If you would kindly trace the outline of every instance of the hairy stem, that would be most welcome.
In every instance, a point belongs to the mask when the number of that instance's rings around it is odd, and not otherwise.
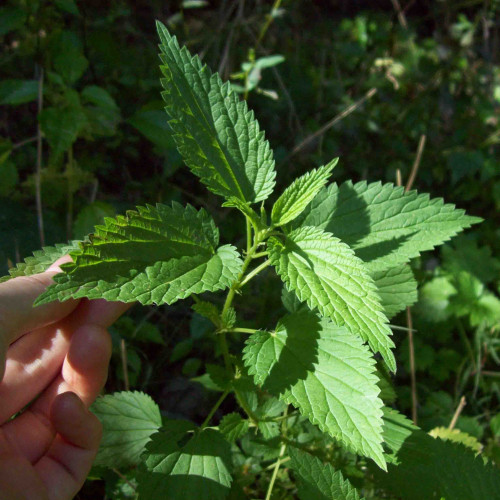
[[[227,332],[236,333],[245,333],[252,334],[259,330],[255,329],[249,328],[242,328],[236,327],[238,328],[233,328],[226,330]]]
[[[230,391],[226,390],[220,397],[214,405],[210,411],[208,415],[204,421],[201,426],[201,430],[208,426],[215,413],[227,396],[228,395]]]
[[[271,479],[266,496],[266,500],[270,500],[281,462],[284,455],[287,447],[287,443],[282,443],[280,450],[279,456],[275,463],[275,465]],[[287,406],[282,414],[284,418],[281,425],[282,429],[282,436],[286,437],[287,424],[288,406]]]
[[[266,260],[253,270],[240,282],[239,286],[240,288],[250,281],[250,280],[264,269],[270,265],[270,261]]]

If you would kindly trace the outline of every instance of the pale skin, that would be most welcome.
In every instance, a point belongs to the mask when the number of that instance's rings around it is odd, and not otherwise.
[[[33,301],[52,282],[52,278],[59,270],[58,265],[70,258],[66,257],[58,261],[49,271],[33,276],[16,278],[0,284],[0,500],[68,500],[74,497],[83,484],[97,452],[102,433],[100,422],[88,409],[101,390],[106,380],[112,344],[107,329],[130,305],[117,302],[111,303],[99,300],[57,302],[33,308]],[[33,403],[12,421],[11,417],[29,404]]]

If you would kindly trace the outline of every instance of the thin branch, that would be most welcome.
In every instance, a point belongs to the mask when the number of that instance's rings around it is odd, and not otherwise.
[[[465,396],[462,396],[456,409],[448,428],[451,430],[454,428],[459,417],[467,403],[466,402]]]
[[[377,92],[377,88],[371,88],[363,97],[351,105],[333,118],[318,130],[312,134],[311,134],[296,146],[294,148],[290,154],[286,157],[284,161],[288,160],[290,158],[296,154],[317,137],[322,135],[340,121],[346,117],[357,109],[365,102],[375,95]]]
[[[401,170],[398,168],[396,171],[396,185],[398,186],[402,186],[402,179]]]
[[[29,144],[38,140],[38,135],[32,137],[21,141],[12,145],[12,150],[14,150],[24,146],[25,145]]]
[[[408,192],[412,187],[416,177],[425,145],[426,141],[426,135],[422,134],[420,138],[415,159],[412,168],[411,172],[405,187],[405,192]]]
[[[391,0],[394,8],[397,14],[398,20],[401,26],[406,30],[408,29],[408,26],[405,14],[400,5],[398,0]]]
[[[411,382],[412,408],[412,419],[414,424],[417,425],[418,419],[417,411],[418,401],[416,383],[415,359],[414,352],[413,329],[411,310],[408,306],[406,310],[407,312],[408,338],[409,346],[409,358],[410,362]]]
[[[128,367],[127,352],[126,348],[125,339],[121,339],[120,348],[121,359],[124,381],[124,386],[126,391],[129,391],[130,389],[128,373]]]
[[[407,316],[408,338],[408,343],[410,367],[411,388],[412,404],[412,419],[414,424],[417,425],[418,421],[418,414],[417,410],[418,404],[418,400],[416,382],[416,374],[414,349],[413,326],[411,308],[407,306],[406,310]],[[398,186],[401,186],[402,179],[400,170],[398,169],[396,173],[396,181]],[[413,163],[417,165],[416,169],[412,169],[412,173],[416,173],[420,159],[419,159]],[[404,191],[409,191],[406,187]],[[415,176],[412,179],[413,183]]]
[[[243,287],[246,283],[247,283],[255,276],[271,264],[271,260],[266,260],[249,273],[248,274],[243,281],[239,284],[239,288]]]
[[[38,227],[41,247],[45,245],[44,226],[42,205],[41,182],[42,158],[42,133],[39,120],[37,123],[37,134],[36,138],[37,146],[36,169],[35,176],[35,191]],[[43,111],[43,93],[44,75],[43,68],[40,68],[40,73],[38,81],[38,96],[37,100],[38,112],[38,116]]]
[[[136,491],[136,486],[128,480],[128,478],[115,468],[111,468],[112,471],[117,475],[132,488],[132,490]]]
[[[201,430],[207,427],[217,410],[228,395],[230,391],[226,390],[220,397],[214,405],[210,411],[208,415],[201,426]]]

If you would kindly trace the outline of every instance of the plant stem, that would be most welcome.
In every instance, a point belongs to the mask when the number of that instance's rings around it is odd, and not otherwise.
[[[255,253],[252,258],[255,259],[267,256],[269,255],[269,252],[267,251],[262,251],[264,252]]]
[[[229,393],[229,390],[226,390],[220,397],[210,411],[208,415],[204,421],[201,426],[201,429],[204,429],[210,422],[215,413],[225,399]]]
[[[275,464],[272,477],[267,491],[266,500],[270,500],[281,462],[281,460],[286,451],[287,445],[286,443],[282,443],[280,450],[279,456]],[[284,418],[282,422],[282,433],[283,437],[286,437],[287,420]],[[286,417],[288,413],[288,406],[284,409],[283,418]]]
[[[126,391],[129,391],[130,389],[128,373],[128,369],[127,352],[126,348],[125,339],[121,339],[120,346],[120,350],[122,366],[124,381],[124,387]]]
[[[252,246],[252,229],[251,222],[249,218],[250,217],[245,216],[246,218],[247,239],[247,255],[250,251]]]
[[[232,328],[225,331],[232,333],[245,333],[252,334],[259,330],[256,329],[246,328]]]
[[[457,421],[462,411],[466,404],[466,400],[464,395],[461,398],[451,421],[448,428],[451,430],[455,427]]]
[[[270,13],[266,17],[266,21],[262,27],[255,45],[255,50],[258,48],[266,33],[274,18],[274,16],[276,12],[279,8],[281,3],[281,0],[275,0]]]
[[[460,319],[457,318],[456,322],[458,331],[461,338],[463,342],[470,357],[472,364],[474,373],[477,369],[476,362],[473,349],[469,339],[468,338],[464,328],[460,320]]]
[[[413,330],[413,326],[411,310],[408,306],[406,310],[407,314],[408,337],[411,380],[412,408],[412,419],[414,424],[417,425],[418,417],[417,412],[418,402],[416,382],[416,375],[415,360],[414,351]]]
[[[248,274],[245,278],[245,279],[240,282],[239,286],[240,288],[250,281],[251,279],[264,269],[269,266],[271,262],[268,260],[266,260]]]

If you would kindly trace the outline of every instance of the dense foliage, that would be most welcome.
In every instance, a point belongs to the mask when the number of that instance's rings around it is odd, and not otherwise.
[[[500,323],[500,276],[498,219],[500,167],[497,157],[500,78],[495,42],[499,35],[498,4],[460,7],[448,1],[399,9],[397,1],[383,9],[355,9],[346,2],[318,5],[256,2],[252,9],[243,2],[184,2],[175,7],[152,3],[115,3],[111,7],[63,0],[52,3],[13,1],[1,9],[2,64],[9,78],[0,83],[2,105],[0,263],[11,276],[36,273],[69,251],[74,259],[38,302],[80,297],[135,301],[147,306],[118,321],[113,330],[114,355],[107,394],[93,406],[106,428],[102,448],[81,498],[317,498],[494,498],[500,490],[500,443],[498,334]],[[169,26],[159,25],[164,103],[160,101],[152,19],[156,16]],[[169,34],[174,33],[223,76],[213,73]],[[27,255],[38,247],[63,241],[69,242]],[[472,229],[433,250],[470,225]],[[419,427],[402,414],[411,414]]]

